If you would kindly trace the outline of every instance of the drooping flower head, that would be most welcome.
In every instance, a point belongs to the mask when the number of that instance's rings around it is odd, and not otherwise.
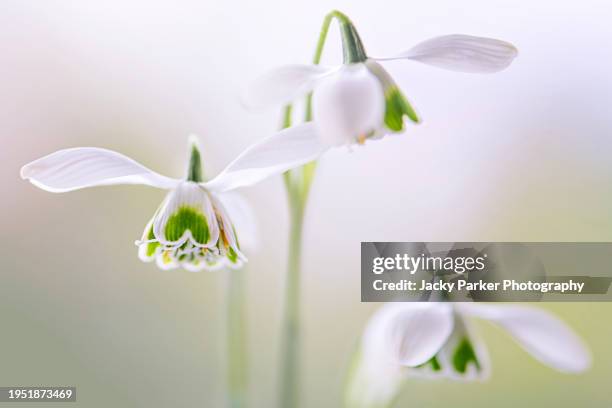
[[[238,228],[249,228],[253,221],[248,219],[248,209],[237,195],[228,192],[236,188],[254,184],[270,176],[304,164],[316,158],[324,150],[313,135],[314,129],[307,126],[282,131],[248,148],[231,163],[216,177],[206,182],[203,177],[200,151],[195,138],[191,138],[189,162],[185,179],[175,179],[163,176],[119,153],[106,149],[86,147],[61,150],[27,164],[21,170],[21,176],[43,190],[57,193],[97,186],[123,184],[142,184],[167,190],[168,194],[144,229],[141,239],[137,241],[139,258],[146,262],[155,261],[161,269],[171,269],[179,267],[194,271],[219,268],[225,266],[238,268],[246,261],[238,237]]]
[[[224,266],[239,268],[247,260],[241,251],[235,228],[219,198],[202,185],[203,180],[200,153],[194,139],[192,139],[190,160],[186,180],[179,183],[167,196],[145,229],[141,240],[137,241],[140,259],[146,262],[156,260],[158,266],[163,269],[171,269],[181,266],[187,270],[214,269]]]
[[[406,51],[387,58],[375,58],[368,56],[358,33],[351,21],[342,13],[335,11],[328,15],[327,21],[334,17],[339,21],[343,46],[343,64],[335,67],[323,67],[319,65],[291,65],[280,67],[255,80],[247,90],[243,98],[246,105],[255,108],[276,104],[290,103],[299,96],[312,92],[312,114],[321,138],[326,144],[334,146],[363,142],[368,139],[381,137],[388,133],[404,131],[406,118],[415,123],[419,123],[419,117],[393,79],[379,62],[387,60],[411,60],[442,68],[461,72],[490,73],[505,69],[517,55],[517,49],[511,44],[499,40],[463,35],[448,35],[434,38],[423,42]]]
[[[470,317],[485,319],[506,330],[519,344],[526,351],[539,361],[559,371],[567,373],[577,373],[588,369],[591,363],[590,353],[580,338],[562,321],[545,311],[534,307],[477,303],[399,303],[387,303],[371,318],[362,336],[360,348],[347,392],[348,405],[354,407],[387,406],[397,395],[405,379],[415,376],[432,379],[441,378],[456,380],[482,380],[488,377],[491,365],[484,343],[479,340],[469,322]]]

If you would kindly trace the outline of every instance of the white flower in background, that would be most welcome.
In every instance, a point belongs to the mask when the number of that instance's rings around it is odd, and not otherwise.
[[[209,181],[202,179],[200,152],[193,138],[187,177],[181,180],[162,176],[120,153],[100,148],[84,147],[61,150],[27,164],[21,170],[21,177],[29,180],[38,187],[49,192],[60,193],[96,186],[126,184],[140,184],[168,190],[168,194],[146,227],[141,240],[137,241],[139,256],[145,262],[156,260],[158,266],[163,269],[183,268],[193,271],[218,268],[222,266],[239,267],[247,260],[241,251],[237,233],[238,228],[248,229],[252,224],[244,205],[227,191],[240,187],[252,185],[268,177],[306,163],[318,157],[322,150],[320,145],[312,135],[313,127],[306,126],[284,130],[252,146],[242,153],[216,177]]]
[[[388,303],[377,311],[370,320],[361,339],[360,350],[347,390],[347,399],[349,407],[385,407],[397,396],[404,381],[411,376],[419,376],[427,378],[446,378],[458,380],[485,380],[490,372],[490,363],[484,344],[476,338],[466,318],[473,317],[485,319],[506,330],[519,344],[526,351],[543,364],[565,373],[578,373],[588,369],[591,363],[590,353],[579,337],[563,322],[548,312],[534,307],[475,303]]]
[[[300,96],[313,92],[312,106],[313,118],[323,142],[331,146],[361,143],[370,138],[381,137],[390,132],[401,132],[404,128],[404,117],[416,123],[420,122],[417,114],[389,74],[378,62],[386,60],[410,60],[454,71],[474,73],[492,73],[506,69],[517,55],[517,50],[512,44],[499,40],[463,35],[447,35],[427,40],[400,54],[385,58],[372,58],[367,56],[355,28],[345,16],[341,15],[341,28],[344,52],[344,65],[328,67],[316,65],[290,65],[277,68],[254,81],[245,92],[243,99],[245,106],[255,109],[273,105],[290,103]]]

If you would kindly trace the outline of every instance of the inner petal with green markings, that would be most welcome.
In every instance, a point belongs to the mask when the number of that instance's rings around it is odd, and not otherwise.
[[[419,374],[436,377],[437,376],[459,379],[471,380],[487,378],[488,357],[483,346],[477,343],[467,326],[467,324],[461,316],[455,315],[455,324],[453,332],[441,350],[429,360],[423,364],[409,369],[412,374]]]
[[[396,132],[400,132],[404,130],[405,126],[405,117],[415,123],[419,123],[420,120],[414,109],[403,94],[393,79],[385,69],[378,63],[369,59],[366,63],[367,68],[379,79],[383,87],[385,99],[385,109],[384,122],[385,126],[389,131]]]
[[[145,229],[142,239],[138,241],[140,258],[147,263],[154,260],[161,269],[173,269],[179,267],[194,271],[205,269],[216,269],[224,266],[239,267],[246,259],[240,250],[233,226],[219,200],[197,183],[186,181],[170,192]]]

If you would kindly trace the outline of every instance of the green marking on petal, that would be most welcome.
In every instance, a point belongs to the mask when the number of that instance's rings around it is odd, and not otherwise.
[[[156,249],[160,246],[160,242],[151,242],[147,244],[146,256],[150,257],[155,253]],[[151,223],[151,226],[147,235],[147,240],[152,240],[156,239],[153,230],[153,226]]]
[[[227,258],[233,263],[237,263],[238,257],[237,253],[235,252],[233,248],[229,247],[227,253]]]
[[[416,113],[408,101],[404,96],[397,86],[391,86],[386,89],[385,94],[386,103],[385,120],[385,125],[391,130],[397,132],[404,130],[404,116],[406,116],[414,122],[419,124],[419,119]]]
[[[191,231],[194,240],[201,244],[205,244],[208,240],[210,235],[206,217],[198,210],[191,207],[180,207],[176,213],[169,217],[165,229],[165,236],[168,241],[176,241],[180,239],[187,230]]]
[[[430,366],[433,371],[440,371],[442,367],[437,357],[435,355],[432,357],[426,362],[422,364],[417,366],[419,368]]]
[[[459,343],[453,355],[452,363],[456,371],[460,373],[465,373],[469,364],[473,363],[478,370],[480,370],[480,364],[479,362],[472,344],[467,337],[464,337]]]
[[[234,236],[235,242],[238,249],[240,249],[240,244],[238,239],[238,235],[237,234],[234,226],[232,224],[232,229]]]

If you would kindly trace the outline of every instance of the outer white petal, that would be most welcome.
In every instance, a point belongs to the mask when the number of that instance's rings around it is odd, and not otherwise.
[[[405,371],[403,367],[396,363],[395,364],[370,358],[371,359],[365,360],[361,352],[355,353],[349,374],[345,397],[347,407],[356,408],[389,407],[401,390],[402,385],[406,377]]]
[[[44,190],[56,193],[66,192],[88,187],[107,185],[126,184],[141,184],[164,189],[171,189],[181,181],[163,176],[147,168],[133,160],[119,153],[107,149],[88,147],[61,150],[45,156],[22,167],[20,174],[23,179],[29,179],[31,183]]]
[[[388,303],[378,310],[369,321],[361,340],[360,352],[353,364],[347,389],[346,399],[349,407],[387,407],[398,394],[406,374],[404,365],[421,365],[439,352],[453,331],[453,313],[450,304],[434,303]]]
[[[259,250],[258,243],[258,238],[259,230],[257,220],[252,208],[248,202],[243,196],[235,192],[226,192],[228,193],[215,194],[216,199],[221,202],[237,232],[240,246],[248,252]]]
[[[425,41],[408,50],[390,58],[380,58],[379,60],[409,59],[448,70],[473,73],[490,73],[502,70],[509,66],[518,53],[517,49],[510,43],[494,39],[457,34],[437,37]]]
[[[350,144],[375,132],[383,127],[385,108],[384,90],[381,83],[364,64],[356,64],[344,67],[336,73],[324,79],[316,88],[313,95],[313,117],[321,138],[324,143],[337,146]]]
[[[375,354],[379,360],[407,366],[415,366],[425,363],[439,351],[452,333],[454,322],[452,307],[448,304],[440,303],[391,303],[385,305],[375,314],[366,328],[363,338],[363,351],[365,359]]]
[[[270,176],[282,173],[316,159],[328,148],[319,141],[315,127],[312,123],[306,123],[301,125],[283,130],[249,147],[224,169],[218,176],[202,185],[210,191],[221,192],[257,183]]]
[[[242,99],[243,103],[246,107],[254,109],[291,102],[301,95],[310,92],[319,81],[328,75],[336,71],[339,67],[323,67],[319,65],[287,65],[271,71],[263,75],[252,82],[243,94]]]
[[[497,305],[489,305],[473,303],[467,303],[460,306],[462,313],[489,320],[499,325],[508,331],[512,336],[522,347],[539,361],[560,371],[573,373],[583,371],[589,368],[591,364],[591,356],[589,350],[580,338],[562,321],[550,313],[540,309],[525,306]]]

